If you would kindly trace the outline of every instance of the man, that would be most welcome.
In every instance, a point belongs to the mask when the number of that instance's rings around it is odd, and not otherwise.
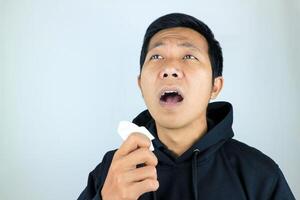
[[[130,200],[166,199],[175,200],[205,199],[212,200],[222,199],[231,200],[295,199],[279,167],[273,160],[254,148],[232,138],[234,134],[232,129],[233,113],[232,105],[227,102],[219,102],[209,103],[210,99],[215,99],[221,91],[224,81],[222,75],[223,61],[221,48],[210,29],[204,23],[189,15],[178,13],[173,13],[161,17],[154,21],[148,28],[145,35],[140,58],[140,73],[137,81],[146,105],[148,109],[140,113],[132,122],[140,126],[145,126],[155,138],[153,144],[155,149],[152,153],[149,149],[151,142],[148,138],[140,133],[132,133],[118,149],[106,153],[101,163],[89,174],[88,185],[78,198],[80,200],[96,199],[111,200],[123,199]]]

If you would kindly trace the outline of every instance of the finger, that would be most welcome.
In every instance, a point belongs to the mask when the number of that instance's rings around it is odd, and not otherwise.
[[[122,144],[120,148],[116,151],[115,156],[116,158],[120,158],[125,156],[129,154],[131,152],[135,150],[140,147],[149,148],[151,144],[151,142],[149,138],[143,134],[142,133],[134,132],[135,133],[131,133],[128,137]]]
[[[120,158],[120,164],[124,170],[133,169],[135,169],[138,164],[144,163],[147,165],[157,166],[158,160],[154,153],[147,148],[139,148],[124,157]]]
[[[153,179],[157,179],[157,172],[155,167],[150,165],[148,166],[142,167],[134,169],[129,171],[124,174],[125,181],[129,183],[134,182],[136,182],[144,180],[148,178]]]
[[[145,179],[145,180],[138,182],[136,182],[129,186],[130,190],[134,195],[135,196],[139,197],[143,194],[147,192],[155,191],[157,190],[159,186],[159,182],[157,180],[151,179]]]

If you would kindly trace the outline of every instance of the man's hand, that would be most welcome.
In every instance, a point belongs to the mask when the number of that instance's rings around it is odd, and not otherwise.
[[[149,150],[151,142],[149,138],[144,135],[140,133],[132,133],[123,143],[119,149],[115,153],[110,167],[103,187],[101,192],[102,200],[136,200],[144,193],[157,190],[159,186],[159,182],[157,180],[157,174],[155,166],[157,165],[158,161],[156,157],[153,152]],[[137,168],[136,165],[145,163],[145,166]]]

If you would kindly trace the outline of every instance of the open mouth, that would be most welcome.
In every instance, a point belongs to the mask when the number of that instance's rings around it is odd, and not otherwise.
[[[165,104],[176,104],[182,102],[184,98],[183,97],[179,92],[175,90],[173,91],[169,90],[171,91],[164,91],[160,97],[160,102],[164,103]]]

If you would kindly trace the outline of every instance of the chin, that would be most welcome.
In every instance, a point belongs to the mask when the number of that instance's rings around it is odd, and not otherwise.
[[[155,119],[156,123],[157,123],[161,126],[165,128],[174,129],[180,128],[186,125],[186,120],[183,119],[182,116],[178,117],[177,118],[168,116],[164,117],[161,117],[161,116]]]

